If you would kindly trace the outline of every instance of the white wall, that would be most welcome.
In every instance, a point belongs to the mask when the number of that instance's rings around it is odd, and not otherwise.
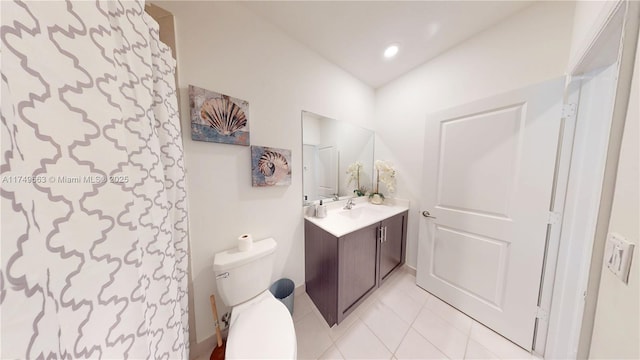
[[[396,197],[411,200],[411,208],[408,229],[407,264],[416,267],[420,193],[422,172],[424,125],[427,114],[563,75],[567,67],[571,37],[573,12],[573,2],[542,2],[531,6],[416,69],[402,77],[377,90],[375,116],[376,134],[376,159],[391,160],[396,166],[398,180]]]
[[[176,27],[182,122],[188,183],[192,273],[196,340],[201,342],[213,334],[214,329],[208,297],[216,291],[212,265],[214,253],[235,246],[237,236],[248,231],[257,239],[272,237],[278,242],[277,263],[273,278],[290,277],[299,285],[304,283],[303,225],[302,212],[302,168],[301,109],[369,127],[374,107],[374,93],[370,88],[286,36],[280,31],[256,16],[239,3],[225,2],[193,2],[175,1],[158,4],[174,14]],[[250,101],[251,144],[292,149],[292,185],[284,187],[253,188],[251,184],[250,147],[191,141],[187,89],[190,84]],[[219,313],[228,310],[219,302]]]
[[[612,209],[608,231],[622,235],[635,244],[632,266],[628,285],[624,284],[604,266],[601,274],[594,326],[589,357],[607,359],[640,359],[640,225],[639,221],[640,217],[640,119],[640,51],[637,50],[629,105],[625,125],[619,161]]]
[[[619,1],[617,0],[608,0],[606,1],[579,1],[576,3],[573,21],[573,28],[570,48],[569,69],[573,69],[577,64],[582,56],[586,53],[593,39],[597,36],[597,32],[601,29],[606,20],[613,10]]]

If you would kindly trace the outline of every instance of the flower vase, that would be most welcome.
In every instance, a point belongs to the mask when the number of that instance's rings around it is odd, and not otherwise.
[[[371,195],[370,200],[371,203],[376,205],[380,205],[383,204],[384,200],[384,197],[381,195],[376,193],[376,194]]]

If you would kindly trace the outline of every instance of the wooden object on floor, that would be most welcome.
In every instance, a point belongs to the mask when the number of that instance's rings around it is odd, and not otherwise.
[[[216,332],[217,342],[217,346],[213,350],[210,356],[210,360],[223,360],[225,357],[226,343],[222,339],[221,332],[219,324],[217,309],[215,300],[215,296],[212,294],[210,297],[210,301],[213,315],[214,319]]]

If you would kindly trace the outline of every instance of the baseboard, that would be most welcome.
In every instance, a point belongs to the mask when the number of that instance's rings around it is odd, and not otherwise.
[[[410,266],[405,263],[403,266],[403,270],[414,276],[416,276],[417,272],[415,268]]]
[[[300,295],[305,293],[306,292],[306,288],[304,283],[295,288],[294,293],[294,297],[296,297]]]
[[[216,336],[214,335],[197,344],[191,344],[190,348],[190,352],[189,356],[190,360],[203,359],[208,359],[211,353],[216,345]]]
[[[213,350],[217,345],[217,339],[215,334],[205,339],[199,343],[190,345],[190,349],[189,360],[197,360],[209,359],[211,354]],[[227,338],[228,332],[229,330],[225,329],[221,331],[223,340]]]

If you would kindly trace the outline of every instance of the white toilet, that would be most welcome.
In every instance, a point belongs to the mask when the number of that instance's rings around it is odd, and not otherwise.
[[[237,249],[232,249],[215,254],[213,268],[215,273],[218,292],[219,296],[227,306],[232,307],[231,317],[225,355],[226,359],[295,359],[297,354],[296,336],[292,318],[286,306],[275,298],[268,289],[270,285],[275,254],[277,244],[273,238],[254,242],[252,247],[249,251],[241,252]]]

